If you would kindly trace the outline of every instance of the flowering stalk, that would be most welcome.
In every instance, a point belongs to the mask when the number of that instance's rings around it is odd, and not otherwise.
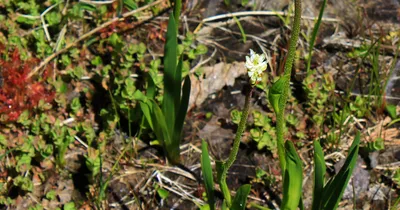
[[[277,121],[276,127],[277,139],[277,143],[278,153],[282,174],[284,174],[286,168],[284,138],[284,127],[285,125],[284,112],[288,96],[290,85],[290,77],[293,64],[295,56],[296,48],[300,30],[301,8],[301,0],[295,0],[295,12],[291,38],[290,41],[288,54],[284,69],[284,75],[280,78],[284,78],[282,86],[283,84],[281,95],[280,95],[277,109],[275,109]]]
[[[232,204],[231,200],[231,196],[228,188],[226,183],[226,179],[229,168],[231,167],[236,159],[240,144],[242,135],[246,127],[246,124],[250,108],[250,102],[253,90],[254,85],[261,80],[263,71],[265,71],[267,67],[268,62],[265,55],[261,55],[257,54],[252,50],[250,50],[250,57],[246,55],[246,65],[245,65],[248,70],[248,74],[250,78],[251,84],[252,84],[250,90],[247,91],[245,100],[245,104],[242,113],[240,121],[233,144],[232,149],[229,156],[227,160],[223,165],[222,173],[219,182],[226,203],[229,208]]]

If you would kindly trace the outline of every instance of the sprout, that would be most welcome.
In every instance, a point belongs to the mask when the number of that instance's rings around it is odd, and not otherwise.
[[[248,74],[253,85],[258,82],[261,81],[262,77],[262,73],[267,67],[269,61],[269,57],[267,55],[267,57],[263,54],[256,54],[251,48],[250,51],[250,57],[248,56],[246,56],[246,61],[245,65],[248,71]]]

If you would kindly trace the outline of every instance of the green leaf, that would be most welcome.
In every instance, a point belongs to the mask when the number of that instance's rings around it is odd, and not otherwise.
[[[233,123],[238,124],[240,123],[241,116],[242,114],[239,110],[235,109],[231,111],[230,116],[231,114],[231,119]]]
[[[166,42],[164,50],[164,93],[162,105],[162,109],[165,116],[169,121],[167,126],[169,131],[173,131],[174,129],[176,114],[175,116],[176,109],[175,104],[175,100],[180,100],[173,97],[177,95],[176,88],[178,83],[180,84],[181,81],[176,81],[176,76],[175,78],[177,63],[177,34],[175,22],[174,17],[172,12],[170,15],[167,29]]]
[[[200,210],[211,210],[209,204],[206,204],[202,206],[198,206]]]
[[[1,134],[0,135],[0,145],[3,146],[7,146],[7,141],[5,136]]]
[[[214,210],[215,208],[214,189],[214,183],[212,171],[211,162],[209,156],[207,145],[206,141],[203,138],[202,143],[202,149],[201,162],[201,166],[203,177],[204,182],[207,194],[207,197],[210,210]]]
[[[284,175],[283,188],[283,197],[281,209],[296,210],[299,205],[302,193],[302,185],[303,177],[302,166],[302,162],[297,153],[291,141],[285,141],[286,157],[286,170]]]
[[[28,177],[22,176],[17,176],[18,177],[14,178],[13,183],[16,187],[17,186],[21,188],[21,190],[32,192],[33,188],[33,184],[32,180]]]
[[[290,75],[285,75],[281,77],[274,83],[269,91],[269,101],[277,115],[280,112],[279,107],[280,102],[282,97],[283,92],[285,87],[284,86],[288,79],[289,81],[290,79]]]
[[[71,110],[76,114],[79,110],[81,107],[80,101],[79,98],[74,98],[71,103]]]
[[[165,199],[169,196],[169,192],[167,190],[160,188],[157,190],[157,194],[162,198],[160,199]]]
[[[369,142],[367,144],[367,148],[369,152],[378,151],[383,150],[385,148],[384,143],[384,139],[380,137],[379,137],[374,140],[375,141]]]
[[[148,78],[147,76],[148,82],[146,93],[147,98],[151,99],[155,99],[154,98],[156,94],[156,85],[152,77],[150,75]]]
[[[181,99],[182,83],[182,68],[183,56],[180,56],[180,58],[177,66],[176,69],[174,81],[174,88],[175,92],[173,93],[174,103],[174,107],[176,116],[174,116],[176,119],[179,114],[180,110]],[[186,109],[184,112],[183,119],[186,115]]]
[[[312,209],[314,210],[318,210],[321,208],[321,204],[322,200],[321,199],[324,187],[324,180],[326,171],[326,167],[324,158],[324,154],[320,144],[319,141],[314,141],[314,185],[313,198]]]
[[[51,191],[47,192],[45,197],[47,198],[45,199],[51,200],[49,201],[54,200],[55,200],[57,195],[56,191],[54,190],[49,190]]]
[[[245,184],[247,185],[242,185],[237,191],[232,203],[231,209],[234,210],[244,210],[246,206],[247,198],[247,197],[249,194],[251,189],[251,185],[249,184]]]
[[[76,210],[75,204],[72,202],[68,202],[70,203],[66,203],[63,208],[65,210]]]
[[[89,11],[94,12],[96,11],[96,7],[93,5],[88,3],[80,2],[78,4],[80,9],[83,10],[85,10]]]
[[[358,153],[360,140],[360,132],[357,132],[356,136],[349,150],[349,154],[344,164],[338,174],[333,177],[333,178],[329,180],[325,187],[323,192],[322,199],[323,203],[322,208],[326,210],[332,210],[336,209],[342,197],[344,191],[348,183],[354,169],[358,157]]]
[[[395,105],[389,104],[391,105],[387,105],[386,108],[386,110],[391,118],[392,118],[392,120],[397,118],[397,115],[396,110],[397,106]]]
[[[45,18],[49,26],[58,25],[61,21],[61,19],[62,17],[60,12],[50,12],[45,15]]]
[[[190,78],[188,75],[185,79],[182,93],[182,97],[180,103],[180,107],[177,111],[177,115],[174,128],[175,129],[174,134],[174,140],[173,140],[176,147],[179,147],[181,139],[182,131],[185,119],[187,112],[189,102],[190,94],[191,83]]]
[[[126,7],[130,10],[134,10],[138,8],[137,3],[135,1],[131,0],[124,0],[124,2],[123,2]]]
[[[32,159],[29,155],[25,154],[21,155],[16,157],[17,161],[16,170],[19,172],[25,172],[31,169],[31,163]]]
[[[145,101],[140,101],[140,107],[145,117],[145,118],[150,126],[150,127],[154,132],[153,120],[152,122],[151,111],[152,107],[150,101],[149,103],[143,102]]]
[[[201,44],[197,46],[195,50],[195,55],[202,55],[207,53],[208,49],[205,45]]]

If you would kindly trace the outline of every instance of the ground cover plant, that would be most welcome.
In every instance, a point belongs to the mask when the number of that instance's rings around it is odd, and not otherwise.
[[[386,8],[378,1],[371,2],[343,0],[337,2],[298,0],[289,3],[281,1],[167,1],[159,0],[69,1],[60,0],[30,1],[0,1],[0,198],[0,209],[337,209],[397,209],[399,204],[399,96],[400,65],[398,61],[399,43],[398,4],[392,3]]]

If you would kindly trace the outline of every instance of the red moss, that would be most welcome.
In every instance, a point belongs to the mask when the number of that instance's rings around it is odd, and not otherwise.
[[[4,47],[0,47],[2,53],[0,61],[0,71],[3,78],[3,82],[0,91],[0,115],[6,114],[8,116],[7,121],[13,121],[17,120],[21,113],[26,110],[29,110],[37,106],[40,100],[44,100],[46,102],[51,102],[54,98],[55,94],[44,81],[38,81],[27,77],[32,68],[39,64],[39,60],[35,58],[31,58],[25,61],[21,61],[19,52],[16,49],[12,52],[5,52],[5,51]],[[9,59],[3,61],[5,53],[8,53]],[[47,68],[45,72],[50,72]]]

